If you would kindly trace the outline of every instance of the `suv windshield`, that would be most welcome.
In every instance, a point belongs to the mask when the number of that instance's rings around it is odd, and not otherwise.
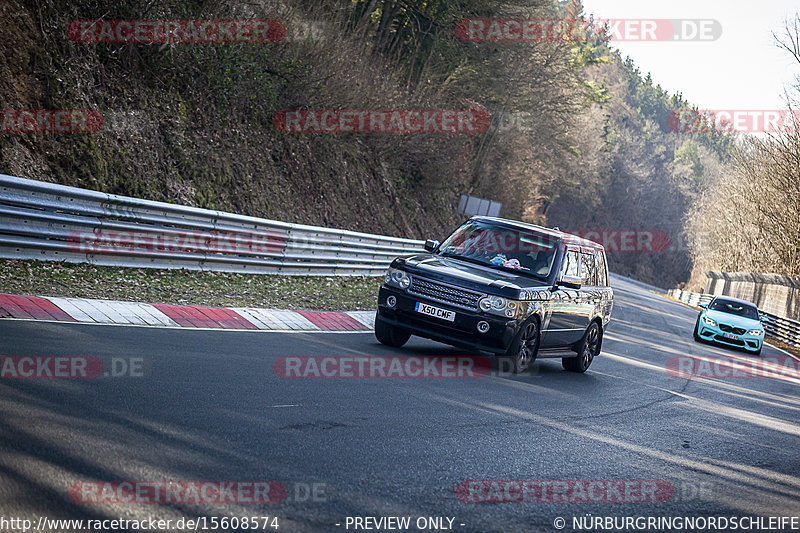
[[[731,314],[755,320],[759,320],[759,315],[757,309],[753,306],[724,299],[715,299],[708,307],[707,309]]]
[[[479,221],[468,221],[454,232],[439,248],[441,254],[450,257],[456,257],[504,270],[512,270],[546,279],[550,273],[556,253],[556,239],[548,235],[529,230],[521,229]]]

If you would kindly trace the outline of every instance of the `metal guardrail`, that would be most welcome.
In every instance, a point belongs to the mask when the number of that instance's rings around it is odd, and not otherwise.
[[[795,320],[780,316],[761,310],[758,311],[769,319],[764,324],[764,328],[767,334],[777,338],[786,343],[791,345],[800,347],[800,321]],[[698,308],[700,303],[708,304],[716,295],[695,293],[678,289],[672,289],[666,292],[671,297],[676,299],[693,307]]]
[[[700,303],[708,303],[712,300],[714,296],[709,294],[704,294],[686,291],[679,289],[671,289],[666,292],[670,297],[674,298],[693,307],[698,308]]]
[[[423,241],[283,222],[181,205],[139,199],[9,176],[0,174],[0,257],[78,262],[110,266],[166,268],[294,275],[381,275],[394,257],[423,251]]]

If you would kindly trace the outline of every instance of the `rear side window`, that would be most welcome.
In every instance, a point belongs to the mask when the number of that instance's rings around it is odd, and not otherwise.
[[[564,276],[568,276],[579,277],[580,273],[579,264],[579,254],[577,251],[573,251],[570,250],[565,254],[563,273]]]
[[[590,286],[594,286],[598,284],[596,280],[597,280],[595,264],[595,256],[591,253],[583,252],[585,253],[581,253],[581,281],[582,285]]]
[[[605,258],[603,252],[597,252],[595,257],[595,261],[597,268],[597,286],[608,286],[608,282],[606,264]]]

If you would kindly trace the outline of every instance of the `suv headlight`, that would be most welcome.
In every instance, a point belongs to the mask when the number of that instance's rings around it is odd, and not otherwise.
[[[408,288],[411,282],[411,279],[407,272],[393,268],[389,268],[385,277],[385,284],[402,289]]]
[[[754,330],[749,330],[748,333],[750,335],[757,336],[761,336],[763,333],[763,331],[758,329]]]
[[[507,318],[516,318],[521,309],[520,303],[516,301],[497,296],[486,296],[479,301],[479,307],[481,311]]]
[[[703,317],[703,321],[707,324],[712,326],[716,326],[717,324],[715,321],[705,316]]]

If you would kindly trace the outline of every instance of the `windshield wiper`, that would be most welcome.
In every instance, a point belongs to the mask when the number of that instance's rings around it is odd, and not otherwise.
[[[440,254],[444,257],[458,258],[459,259],[479,265],[484,266],[494,266],[474,258],[458,254],[451,252],[441,252]]]

